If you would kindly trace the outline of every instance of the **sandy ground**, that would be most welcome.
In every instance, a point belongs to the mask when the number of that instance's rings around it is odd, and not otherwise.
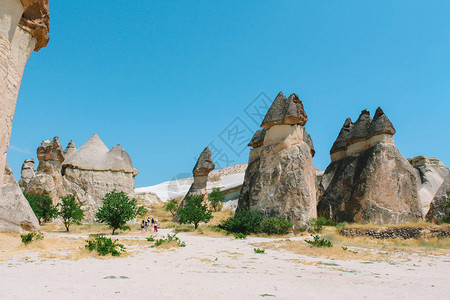
[[[121,258],[100,259],[91,257],[74,260],[63,258],[46,258],[46,252],[24,251],[9,257],[3,255],[0,259],[0,299],[137,299],[141,298],[164,299],[258,299],[262,298],[299,299],[448,299],[450,268],[450,255],[409,254],[394,260],[376,261],[327,259],[297,254],[287,250],[267,248],[264,254],[254,253],[255,245],[274,244],[284,239],[252,237],[240,241],[230,237],[213,237],[183,233],[177,235],[188,245],[184,248],[162,249],[148,247],[144,238],[150,234],[134,234],[116,237],[120,239],[136,240],[136,245],[127,249],[133,253]],[[52,238],[81,240],[88,236],[60,233],[46,233],[46,239]],[[170,229],[161,229],[159,236],[169,233]],[[305,237],[293,237],[292,240],[301,240]],[[8,251],[1,249],[4,254]]]

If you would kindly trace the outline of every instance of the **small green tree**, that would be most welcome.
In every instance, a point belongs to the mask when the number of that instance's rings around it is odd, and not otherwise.
[[[67,232],[69,231],[70,225],[74,223],[77,224],[81,224],[81,220],[84,218],[84,213],[80,206],[76,201],[75,194],[71,194],[60,198],[62,202],[58,204],[59,210],[58,214],[62,219]]]
[[[40,226],[42,222],[48,222],[57,216],[58,212],[54,205],[51,197],[50,196],[48,191],[44,190],[41,194],[24,194],[37,218]]]
[[[221,191],[220,188],[216,187],[218,188],[213,188],[212,192],[208,195],[208,197],[209,201],[215,212],[221,209],[222,208],[225,197]]]
[[[173,218],[174,217],[177,211],[178,207],[178,200],[176,199],[171,199],[164,205],[164,209],[172,214]]]
[[[109,225],[112,229],[112,235],[114,235],[116,229],[130,229],[126,224],[127,222],[133,219],[141,213],[144,212],[135,204],[137,203],[136,199],[130,199],[126,193],[122,192],[117,192],[114,190],[105,195],[103,199],[103,205],[99,209],[96,215],[97,221]]]
[[[195,229],[197,229],[200,222],[205,222],[205,223],[209,222],[212,217],[211,209],[210,211],[205,203],[203,205],[203,195],[190,195],[186,197],[186,203],[183,207],[178,210],[177,214],[179,218],[179,224],[194,224]]]

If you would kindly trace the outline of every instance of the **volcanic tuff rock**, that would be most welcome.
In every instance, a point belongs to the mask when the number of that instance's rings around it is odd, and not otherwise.
[[[21,189],[16,181],[8,164],[6,166],[4,180],[1,189],[0,214],[0,232],[11,232],[34,231],[40,230],[39,223],[28,202],[24,196]]]
[[[203,195],[205,201],[207,201],[207,188],[208,174],[215,168],[215,164],[212,160],[212,154],[209,148],[207,146],[200,155],[192,172],[193,173],[194,181],[191,186],[188,192],[181,203],[180,202],[180,207],[184,207],[186,203],[186,197],[190,195]]]
[[[30,158],[32,159],[26,159],[23,164],[21,170],[21,178],[19,181],[19,186],[24,187],[22,186],[26,186],[33,177],[35,177],[36,173],[36,171],[34,159]]]
[[[428,222],[429,221],[439,223],[441,222],[442,217],[448,215],[449,210],[445,205],[445,203],[450,196],[450,171],[442,162],[435,158],[422,156],[416,156],[418,157],[409,158],[408,160],[414,168],[418,171],[419,182],[419,195],[422,208],[422,212]]]
[[[32,178],[25,187],[25,193],[41,193],[44,189],[49,191],[55,203],[59,201],[59,197],[74,193],[85,211],[85,221],[94,221],[96,211],[101,206],[104,195],[113,190],[126,192],[130,197],[134,197],[134,179],[138,172],[133,166],[131,159],[127,152],[119,144],[109,150],[96,133],[89,140],[78,149],[75,148],[75,144],[71,141],[64,152],[56,137],[52,142],[44,141],[38,149],[38,155],[40,162],[39,166],[52,166],[50,167],[39,167],[36,176]]]
[[[33,50],[37,50],[47,44],[40,37],[48,36],[49,21],[48,6],[48,0],[44,1],[34,0],[2,0],[0,3],[0,117],[0,182],[3,182],[3,176],[6,165],[6,155],[9,144],[12,122],[15,110],[17,98],[25,65]],[[36,28],[38,25],[40,33],[33,34]],[[17,25],[26,23],[30,26]],[[39,14],[33,12],[39,10]]]
[[[316,178],[312,160],[313,149],[311,138],[305,133],[304,128],[307,118],[303,105],[296,94],[292,94],[288,99],[280,92],[269,109],[261,126],[264,127],[265,136],[261,135],[260,131],[256,132],[249,145],[253,147],[250,151],[248,164],[243,185],[240,194],[237,210],[251,209],[259,212],[265,216],[283,217],[293,222],[296,227],[305,227],[310,218],[316,217]],[[259,140],[263,137],[263,143]]]
[[[391,123],[379,107],[372,121],[367,110],[363,110],[357,121],[353,124],[350,119],[346,120],[330,152],[332,162],[327,168],[322,178],[321,185],[321,198],[318,205],[318,214],[338,221],[357,222],[392,223],[408,222],[422,217],[417,189],[416,171],[400,153],[395,145],[393,136],[395,130]]]

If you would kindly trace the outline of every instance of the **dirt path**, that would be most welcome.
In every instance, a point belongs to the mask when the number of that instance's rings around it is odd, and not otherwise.
[[[255,243],[272,241],[271,239],[250,237],[245,240],[190,235],[181,233],[177,235],[188,245],[184,248],[159,250],[154,248],[142,248],[141,252],[131,256],[109,260],[90,258],[74,261],[62,259],[47,259],[39,257],[36,253],[28,252],[0,262],[0,289],[3,299],[47,299],[52,298],[75,299],[130,299],[134,298],[175,299],[258,299],[262,298],[297,299],[443,299],[448,296],[448,287],[450,271],[450,258],[446,256],[410,256],[410,260],[402,260],[394,262],[369,262],[350,260],[335,260],[316,258],[295,254],[287,251],[267,249],[265,254],[256,254],[253,250]],[[120,238],[135,239],[144,238],[139,235],[131,235]],[[160,235],[167,234],[169,230],[161,230]],[[73,238],[79,236],[69,235]]]

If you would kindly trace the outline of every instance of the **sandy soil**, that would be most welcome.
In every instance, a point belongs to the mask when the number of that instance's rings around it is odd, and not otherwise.
[[[229,237],[214,237],[184,233],[177,234],[188,245],[183,248],[166,249],[150,248],[151,243],[143,239],[151,233],[142,234],[135,232],[115,237],[127,244],[128,255],[118,258],[100,259],[80,248],[87,234],[54,232],[45,234],[47,245],[31,249],[17,243],[17,236],[6,237],[0,245],[0,290],[2,299],[129,299],[133,298],[172,299],[258,299],[262,298],[297,299],[442,299],[448,297],[450,269],[450,256],[446,254],[435,255],[398,252],[382,261],[329,259],[299,254],[280,247],[267,247],[264,255],[253,252],[254,247],[283,244],[287,239],[249,237],[245,240],[239,240]],[[51,246],[61,240],[70,241],[71,248],[58,245],[59,255]],[[291,237],[290,241],[297,242],[306,237]],[[169,233],[170,229],[161,229],[159,236]],[[8,255],[14,247],[14,255]]]

